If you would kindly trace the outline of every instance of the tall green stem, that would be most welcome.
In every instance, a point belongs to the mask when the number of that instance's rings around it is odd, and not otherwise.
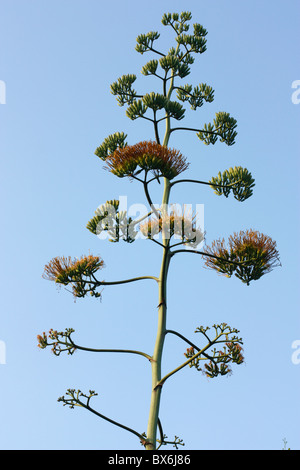
[[[146,445],[146,450],[154,450],[156,447],[156,434],[158,421],[161,392],[161,386],[157,386],[161,379],[161,367],[163,347],[166,329],[166,314],[167,310],[166,299],[166,287],[167,275],[169,264],[169,253],[168,248],[164,248],[164,254],[162,262],[159,283],[159,295],[158,318],[158,325],[156,341],[151,362],[152,368],[152,390],[149,416],[147,434],[147,441],[150,443]]]
[[[147,442],[145,446],[146,450],[156,450],[156,436],[159,417],[159,411],[162,385],[160,384],[161,378],[161,368],[163,348],[166,331],[167,299],[167,277],[171,254],[169,248],[170,238],[165,238],[163,233],[163,254],[159,279],[158,283],[159,287],[158,322],[157,335],[151,363],[152,367],[152,390],[147,432]],[[164,189],[162,201],[162,217],[164,217],[168,205],[171,186],[169,180],[164,178]],[[166,117],[166,127],[164,139],[162,145],[167,146],[169,141],[170,133],[170,116]],[[167,97],[169,100],[173,90],[174,76],[170,79],[170,85]]]
[[[161,385],[157,386],[161,379],[161,369],[162,355],[165,335],[166,333],[166,323],[167,305],[166,301],[167,295],[167,276],[170,260],[169,239],[163,239],[163,256],[158,284],[159,286],[158,323],[157,335],[153,354],[151,362],[152,368],[152,390],[149,416],[147,434],[147,440],[148,444],[145,446],[147,450],[156,450],[156,436],[158,421],[161,392]],[[170,187],[169,180],[165,179],[165,184],[163,200],[163,208],[168,203]]]

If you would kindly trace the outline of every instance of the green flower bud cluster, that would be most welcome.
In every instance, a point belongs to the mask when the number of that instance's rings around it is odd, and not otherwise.
[[[237,126],[237,122],[235,118],[230,117],[229,113],[223,112],[217,112],[213,124],[209,123],[204,125],[204,129],[197,133],[198,138],[202,141],[207,145],[212,144],[214,145],[219,138],[221,142],[225,142],[229,147],[235,143],[235,138],[238,133],[234,130]]]
[[[172,69],[175,70],[177,70],[180,65],[180,62],[178,58],[173,54],[168,54],[159,60],[160,65],[162,69],[166,72],[167,72]]]
[[[171,13],[164,14],[162,20],[162,24],[166,26],[169,25],[173,28],[178,35],[176,39],[178,43],[186,46],[188,45],[192,46],[189,52],[203,53],[206,49],[205,45],[207,41],[204,39],[207,34],[207,30],[201,25],[196,22],[193,26],[193,35],[182,34],[189,30],[189,26],[186,22],[191,20],[192,16],[190,12],[182,12],[180,15],[176,13],[170,14]]]
[[[249,198],[253,193],[252,189],[255,185],[254,180],[250,172],[245,168],[238,166],[224,171],[223,173],[219,172],[217,177],[212,177],[209,183],[212,183],[212,187],[216,195],[223,195],[227,198],[231,191],[232,191],[234,198],[242,202]]]
[[[180,14],[176,13],[170,14],[172,13],[165,13],[162,18],[162,19],[161,23],[165,26],[171,25],[178,35],[189,30],[189,26],[186,22],[191,20],[193,15],[189,12],[185,11]]]
[[[150,33],[144,34],[139,35],[136,40],[137,44],[135,50],[140,53],[142,54],[153,49],[153,45],[154,41],[158,39],[161,35],[157,32],[155,32],[151,31]]]
[[[211,87],[204,83],[203,83],[198,86],[194,87],[194,90],[192,85],[187,84],[182,87],[177,88],[177,96],[179,100],[183,102],[187,101],[190,105],[192,110],[195,110],[203,105],[203,101],[212,102],[214,98],[214,91]]]
[[[184,115],[185,111],[181,104],[175,101],[168,100],[165,105],[165,109],[168,116],[173,118],[177,120],[180,120],[184,118]]]
[[[163,109],[165,105],[168,100],[164,96],[164,95],[152,92],[144,95],[142,101],[146,108],[150,108],[154,111],[157,111]]]
[[[170,100],[162,94],[152,92],[144,95],[141,99],[136,100],[128,107],[126,111],[126,115],[132,120],[142,117],[147,112],[148,108],[153,110],[155,112],[164,109],[170,118],[172,117],[180,121],[184,116],[185,111],[180,103]]]
[[[125,104],[131,104],[135,100],[137,95],[136,90],[132,89],[132,85],[135,81],[137,77],[133,74],[128,74],[121,77],[115,82],[111,84],[110,89],[112,94],[117,96],[117,100],[120,106],[122,106]]]
[[[135,239],[137,233],[134,229],[133,220],[131,217],[127,218],[127,211],[119,211],[119,200],[110,200],[96,209],[94,217],[87,223],[87,229],[96,235],[100,235],[103,231],[107,231],[110,237],[109,241],[118,243],[121,237],[126,243],[132,243]]]
[[[143,117],[147,110],[147,107],[144,105],[143,100],[140,99],[135,101],[127,108],[126,113],[127,117],[131,119],[132,120]]]
[[[191,53],[202,53],[206,51],[206,41],[205,37],[207,34],[207,30],[201,25],[197,23],[193,24],[193,34],[185,34],[189,29],[189,24],[186,23],[191,20],[192,16],[190,12],[182,12],[181,14],[175,13],[171,14],[171,13],[164,14],[162,20],[162,24],[166,26],[170,25],[177,35],[176,40],[178,44],[184,46],[185,52],[178,52],[178,56],[181,61],[184,57],[184,63],[193,63],[194,59],[191,57]],[[188,67],[186,70],[186,75],[190,73]]]
[[[105,161],[106,158],[115,151],[118,147],[122,148],[126,146],[127,144],[126,140],[127,136],[128,135],[121,132],[116,132],[116,133],[109,135],[104,141],[95,151],[95,155],[96,155],[101,159]]]
[[[172,48],[169,53],[169,54],[162,58],[161,58],[159,62],[162,69],[167,73],[172,69],[172,76],[178,76],[181,78],[183,78],[190,74],[190,69],[187,63],[193,63],[193,59],[189,56],[183,59],[183,54],[178,53],[175,56],[175,50],[176,49]]]
[[[185,55],[183,52],[179,51],[176,52],[175,48],[172,47],[167,55],[165,55],[159,60],[151,60],[145,64],[142,68],[141,73],[146,76],[155,75],[162,79],[164,78],[157,74],[158,63],[162,69],[165,73],[165,76],[172,69],[172,76],[178,76],[181,78],[183,78],[190,74],[190,69],[187,64],[191,64],[194,62],[194,58],[189,54]]]
[[[199,24],[194,24],[194,34],[192,35],[182,34],[178,36],[177,36],[176,40],[178,44],[184,45],[185,47],[190,46],[189,53],[191,52],[203,54],[206,50],[206,42],[205,36],[207,35],[207,31]]]
[[[154,59],[155,60],[151,60],[145,64],[142,68],[141,73],[146,76],[153,75],[155,75],[157,70],[158,64],[158,60]]]
[[[153,48],[153,44],[160,36],[158,32],[152,31],[146,34],[142,34],[137,37],[137,41],[136,50],[142,54],[148,51],[152,51],[162,56],[159,60],[155,59],[150,61],[142,67],[142,74],[146,76],[150,75],[154,75],[164,81],[164,88],[166,85],[166,81],[177,76],[183,78],[190,74],[190,69],[189,65],[193,63],[194,59],[191,54],[192,52],[199,53],[203,53],[206,49],[206,41],[205,37],[207,32],[201,25],[197,23],[193,25],[194,30],[192,36],[185,33],[190,29],[187,23],[192,17],[191,12],[184,12],[180,15],[176,13],[163,15],[162,24],[171,26],[177,35],[176,40],[179,46],[183,46],[184,51],[172,47],[167,54],[159,52]],[[133,120],[139,118],[143,118],[153,121],[144,116],[148,109],[152,109],[154,113],[154,121],[158,122],[155,115],[156,111],[165,109],[166,117],[178,120],[183,119],[185,111],[180,103],[168,100],[166,92],[162,95],[153,92],[145,95],[138,95],[132,86],[136,79],[136,75],[132,74],[128,74],[121,77],[111,85],[110,89],[113,95],[117,96],[117,100],[120,106],[127,104],[126,116]],[[213,101],[213,90],[203,83],[200,87],[195,87],[193,93],[187,94],[187,90],[179,92],[181,101],[189,101],[192,109],[201,106],[204,100],[209,101]],[[163,77],[156,73],[159,64],[163,72]]]

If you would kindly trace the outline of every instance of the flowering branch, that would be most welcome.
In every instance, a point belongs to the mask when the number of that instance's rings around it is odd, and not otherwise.
[[[240,332],[236,329],[232,328],[225,323],[221,323],[220,325],[213,325],[215,332],[215,337],[211,340],[206,333],[209,327],[204,328],[203,326],[197,328],[195,332],[199,332],[203,334],[208,341],[207,345],[200,349],[200,348],[192,344],[185,354],[188,360],[164,376],[156,385],[156,387],[162,387],[166,380],[183,368],[187,365],[190,367],[194,367],[199,371],[203,371],[198,364],[202,361],[209,359],[209,363],[204,364],[205,369],[204,373],[211,378],[231,373],[231,369],[227,364],[231,362],[239,364],[243,363],[244,359],[242,355],[242,339],[234,334]],[[209,354],[207,350],[213,346],[221,343],[225,343],[225,347],[220,352],[213,348]],[[175,334],[191,344],[185,337],[172,330],[167,330],[166,332]]]
[[[245,262],[247,261],[242,262],[239,262],[231,260],[226,260],[226,259],[219,256],[217,256],[211,253],[209,253],[202,251],[197,250],[193,250],[179,249],[181,250],[176,250],[171,252],[171,257],[178,253],[190,253],[202,255],[203,257],[205,256],[214,259],[224,262],[226,262],[230,264],[239,266],[239,265],[247,263]]]
[[[38,343],[38,348],[44,349],[49,346],[52,346],[52,352],[58,357],[62,352],[67,351],[71,355],[77,350],[92,352],[106,352],[127,353],[140,355],[146,358],[150,361],[153,360],[151,356],[143,352],[135,350],[121,349],[97,349],[80,346],[75,343],[71,338],[71,334],[76,330],[69,328],[63,332],[59,332],[50,328],[49,332],[48,337],[44,331],[42,335],[37,335]],[[49,339],[53,341],[49,343]]]
[[[68,406],[72,409],[77,406],[84,408],[88,410],[99,417],[119,427],[128,431],[138,437],[142,442],[146,441],[143,435],[128,427],[120,423],[109,418],[98,412],[94,409],[90,407],[90,399],[93,397],[99,395],[94,391],[90,390],[88,396],[80,391],[82,390],[68,389],[66,393],[67,397],[63,396],[58,398],[58,402],[63,402],[63,406]],[[81,398],[86,399],[84,403]]]
[[[57,257],[52,259],[45,267],[43,277],[48,280],[55,281],[56,283],[66,285],[71,284],[74,297],[83,297],[88,293],[93,296],[97,297],[101,297],[101,293],[97,292],[96,289],[101,286],[117,285],[127,283],[135,282],[141,280],[146,280],[150,279],[158,282],[158,278],[154,276],[143,276],[117,281],[101,281],[97,280],[94,273],[99,269],[103,268],[104,264],[103,260],[95,256],[90,255],[78,259],[72,260],[71,257]]]
[[[205,262],[206,267],[213,269],[230,278],[233,274],[249,286],[251,280],[257,280],[265,274],[271,271],[273,267],[280,266],[279,254],[276,248],[276,242],[269,237],[256,231],[250,230],[235,233],[229,237],[228,247],[226,247],[224,239],[213,242],[212,247],[207,247],[204,251],[190,250],[176,250],[171,253],[172,256],[180,252],[185,252],[199,254],[207,258]]]
[[[272,270],[275,266],[280,266],[279,254],[276,248],[276,242],[270,237],[251,229],[246,231],[241,231],[229,237],[227,247],[224,239],[220,239],[213,242],[211,247],[205,248],[205,253],[208,257],[205,262],[206,267],[213,269],[220,273],[230,277],[234,274],[239,279],[243,282],[249,285],[251,280],[256,280]]]
[[[180,179],[182,180],[177,180],[171,183],[170,185],[171,187],[178,183],[188,182],[189,183],[195,183],[212,186],[215,187],[226,188],[230,188],[240,183],[242,181],[240,180],[235,182],[227,185],[225,185],[214,183],[197,180],[189,179]]]
[[[214,145],[219,138],[221,142],[223,142],[230,146],[234,144],[237,133],[235,130],[237,126],[237,122],[234,118],[230,117],[229,113],[223,112],[217,112],[212,125],[211,123],[205,124],[203,129],[198,129],[186,127],[177,127],[170,129],[170,133],[177,130],[183,130],[192,131],[197,133],[197,137],[207,145],[212,144]]]
[[[226,198],[232,190],[235,199],[239,201],[244,201],[250,197],[253,193],[252,189],[255,185],[251,174],[246,168],[238,167],[230,168],[229,170],[225,170],[222,174],[219,172],[217,177],[214,177],[208,182],[190,179],[183,179],[175,181],[170,184],[171,187],[176,184],[185,182],[202,184],[204,185],[208,185],[213,188],[215,193],[220,196],[221,195],[225,195]]]
[[[75,330],[71,328],[65,330],[65,332],[59,332],[55,330],[51,329],[49,330],[48,337],[44,331],[41,335],[37,335],[38,345],[39,349],[44,349],[49,346],[52,346],[52,352],[58,357],[62,352],[67,351],[71,356],[78,347],[73,342],[70,337]],[[50,339],[53,342],[49,342]]]

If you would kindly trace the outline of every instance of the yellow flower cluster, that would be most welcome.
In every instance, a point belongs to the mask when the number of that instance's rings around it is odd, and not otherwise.
[[[43,279],[51,280],[62,284],[66,284],[80,278],[84,275],[89,276],[104,266],[104,262],[100,257],[96,256],[88,255],[90,256],[83,256],[79,259],[77,258],[73,259],[69,256],[70,257],[56,257],[51,260],[45,267],[43,275]]]
[[[179,238],[186,244],[196,247],[204,238],[203,232],[196,226],[196,216],[193,216],[188,213],[179,214],[172,210],[171,213],[164,215],[160,218],[149,218],[147,221],[140,225],[140,229],[143,235],[148,238],[152,238],[162,232],[162,238],[169,239],[175,235]]]
[[[209,268],[214,269],[230,278],[233,274],[248,285],[250,281],[259,279],[263,275],[271,271],[273,267],[280,265],[279,254],[276,248],[276,242],[269,237],[251,229],[235,233],[229,237],[227,246],[224,239],[220,239],[213,242],[211,247],[207,247],[204,252],[211,256],[206,257],[205,265]]]
[[[73,259],[70,257],[57,257],[52,259],[45,267],[43,275],[43,278],[49,280],[57,282],[55,283],[66,285],[71,284],[74,296],[77,297],[84,297],[88,291],[91,295],[100,296],[95,290],[97,284],[93,278],[93,274],[104,266],[104,261],[99,257],[90,255],[88,256],[83,256],[79,259],[77,258]]]

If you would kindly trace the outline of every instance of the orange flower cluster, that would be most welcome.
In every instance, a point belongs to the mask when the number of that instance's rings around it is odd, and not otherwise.
[[[227,247],[223,238],[213,242],[211,247],[208,247],[203,251],[212,257],[206,257],[205,265],[229,277],[233,274],[249,286],[250,281],[259,279],[263,275],[271,271],[272,268],[280,265],[279,254],[276,248],[276,242],[269,237],[256,231],[249,230],[236,233],[229,237]]]
[[[134,176],[138,167],[141,169],[136,172],[138,173],[142,170],[149,171],[152,171],[156,177],[162,176],[170,180],[177,176],[180,173],[188,168],[188,164],[182,154],[177,150],[166,147],[151,141],[144,141],[134,145],[116,149],[113,153],[106,158],[106,164],[108,169],[114,174],[119,177],[129,176],[130,177]]]
[[[49,280],[54,281],[57,283],[65,285],[72,284],[73,290],[74,297],[83,297],[87,292],[91,292],[93,295],[100,296],[94,292],[96,284],[91,285],[91,278],[93,274],[104,266],[104,261],[99,257],[90,255],[88,256],[82,256],[80,259],[68,257],[57,257],[52,259],[45,267],[43,275],[43,278]],[[88,288],[85,287],[88,283]]]
[[[69,256],[70,257],[56,257],[51,260],[45,267],[43,277],[45,279],[54,281],[58,283],[67,284],[72,280],[80,276],[84,275],[88,276],[95,272],[102,267],[103,267],[104,263],[100,257],[96,256],[88,255],[90,256],[83,256],[79,259],[77,258],[73,259]]]

